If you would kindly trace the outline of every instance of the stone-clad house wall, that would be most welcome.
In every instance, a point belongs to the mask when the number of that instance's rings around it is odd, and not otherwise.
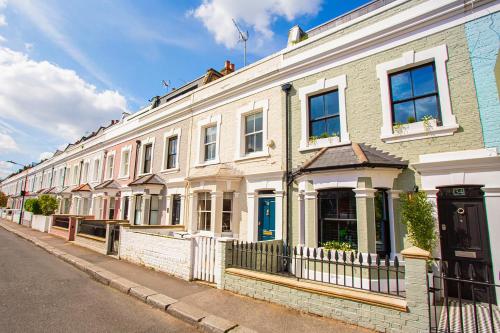
[[[357,143],[366,143],[408,161],[410,165],[396,180],[393,188],[401,190],[411,190],[415,184],[420,185],[419,176],[411,167],[411,163],[418,162],[419,154],[476,149],[484,147],[470,59],[463,24],[442,32],[431,35],[374,55],[292,82],[293,88],[291,95],[291,124],[292,166],[296,168],[312,157],[318,151],[301,152],[296,148],[300,146],[301,113],[298,89],[313,84],[320,78],[333,78],[346,74],[347,86],[345,91],[346,101],[347,123],[350,140]],[[381,139],[382,115],[380,83],[377,77],[376,65],[401,57],[403,53],[413,50],[416,52],[432,48],[444,44],[446,45],[448,53],[447,70],[452,111],[460,127],[452,136],[434,137],[397,143],[384,143]],[[298,187],[293,190],[292,209],[293,230],[292,235],[294,243],[298,244]],[[402,228],[399,237],[403,237],[404,228]],[[311,223],[305,228],[311,228]]]

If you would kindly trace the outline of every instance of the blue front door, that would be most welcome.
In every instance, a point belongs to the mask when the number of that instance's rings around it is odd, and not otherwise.
[[[259,198],[258,223],[258,241],[271,240],[275,240],[275,198]]]

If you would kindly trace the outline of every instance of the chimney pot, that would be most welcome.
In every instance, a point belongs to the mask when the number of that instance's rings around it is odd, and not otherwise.
[[[231,72],[234,72],[235,68],[235,64],[233,62],[232,64],[231,62],[230,67]]]
[[[226,60],[225,63],[225,69],[228,70],[231,68],[231,62],[228,60]]]

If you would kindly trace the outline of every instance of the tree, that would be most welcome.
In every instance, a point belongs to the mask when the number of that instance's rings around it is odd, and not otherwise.
[[[26,211],[31,213],[35,215],[40,215],[41,213],[40,203],[39,203],[38,199],[34,198],[30,198],[26,200],[24,204],[24,208]]]
[[[0,191],[0,207],[6,207],[8,198],[4,193]]]
[[[58,203],[57,199],[52,196],[48,195],[42,195],[38,200],[39,202],[42,215],[48,216],[53,214],[57,209],[58,207]]]
[[[425,192],[410,192],[401,195],[402,213],[402,223],[407,226],[409,240],[416,246],[432,253],[437,241],[437,234],[435,228],[434,208],[431,203],[427,200],[427,196]]]

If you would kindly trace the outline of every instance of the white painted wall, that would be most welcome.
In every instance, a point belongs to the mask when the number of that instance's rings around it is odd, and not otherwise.
[[[32,221],[31,228],[38,230],[42,232],[48,232],[51,216],[37,215],[32,215]]]

